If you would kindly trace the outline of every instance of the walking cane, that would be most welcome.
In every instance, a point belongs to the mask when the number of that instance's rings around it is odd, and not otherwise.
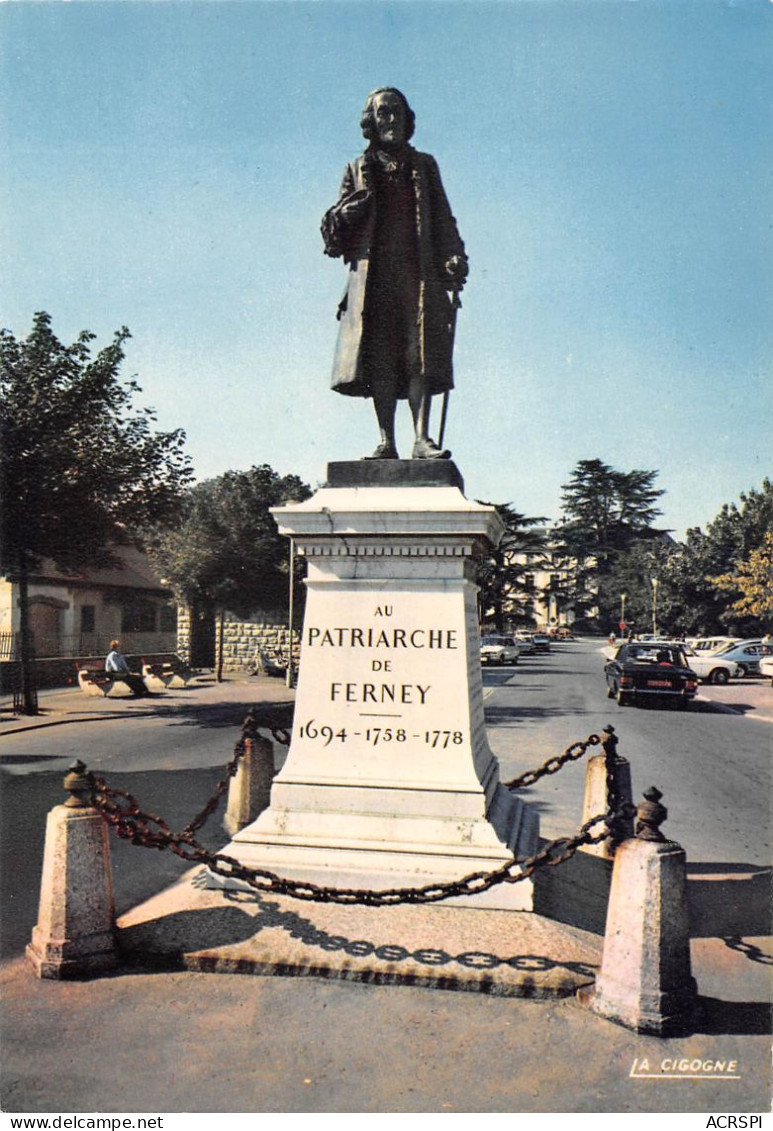
[[[458,311],[462,306],[458,290],[454,290],[451,305],[451,311],[449,319],[449,331],[450,343],[449,356],[452,355],[455,335],[455,330]],[[446,390],[443,395],[440,426],[439,433],[438,446],[442,449],[447,418],[450,390]]]

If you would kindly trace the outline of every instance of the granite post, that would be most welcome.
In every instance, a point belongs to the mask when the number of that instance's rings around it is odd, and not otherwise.
[[[616,848],[600,972],[593,987],[584,987],[579,994],[580,1000],[596,1013],[636,1031],[661,1036],[677,1035],[689,1030],[697,998],[697,987],[691,973],[689,920],[686,885],[686,853],[677,843],[666,840],[658,829],[666,814],[657,788],[646,791],[645,800],[638,808],[636,835]]]
[[[607,813],[611,805],[617,811],[624,805],[632,805],[633,798],[630,762],[617,754],[618,739],[612,726],[606,726],[604,730],[603,746],[605,754],[595,756],[587,761],[582,824],[599,815]],[[584,845],[580,848],[585,853],[609,860],[613,858],[617,844],[633,835],[633,823],[630,818],[620,817],[614,824],[611,834],[602,841]],[[608,795],[610,770],[612,777],[612,797]]]
[[[59,979],[97,974],[113,969],[117,965],[114,904],[107,828],[99,811],[90,804],[91,783],[83,763],[75,762],[65,778],[65,787],[70,794],[68,800],[50,811],[47,823],[38,920],[25,953],[38,978]]]
[[[270,790],[274,775],[274,744],[262,735],[245,739],[245,752],[229,785],[227,808],[223,822],[226,831],[232,836],[255,820],[270,802]]]

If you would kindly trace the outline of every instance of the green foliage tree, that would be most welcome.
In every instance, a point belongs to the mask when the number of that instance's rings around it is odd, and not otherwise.
[[[728,611],[743,617],[751,617],[761,625],[769,625],[773,617],[773,534],[769,531],[764,536],[762,544],[756,549],[752,550],[747,560],[738,562],[734,572],[708,579],[712,585],[722,591],[741,594]]]
[[[614,623],[617,612],[616,601],[610,579],[617,560],[637,543],[663,534],[652,525],[661,512],[655,505],[664,492],[654,486],[658,471],[635,470],[620,472],[598,459],[578,461],[569,482],[562,486],[562,519],[554,529],[555,559],[568,574],[567,586],[580,620],[595,608],[601,624]]]
[[[287,609],[289,572],[287,537],[280,535],[269,508],[291,501],[301,501],[311,495],[310,488],[295,475],[281,477],[267,464],[245,471],[229,471],[219,477],[196,484],[187,492],[181,517],[173,529],[158,530],[149,543],[149,552],[157,568],[169,583],[180,603],[220,614],[221,621],[227,609],[244,618],[259,609]],[[222,632],[217,677],[222,677]],[[296,564],[298,578],[302,577],[302,564],[299,560]]]
[[[84,330],[72,345],[63,345],[52,332],[50,315],[38,312],[29,337],[19,342],[7,328],[0,331],[0,441],[0,496],[3,502],[0,524],[0,569],[18,582],[20,594],[22,692],[25,712],[34,713],[34,698],[31,692],[28,587],[29,576],[43,558],[51,558],[61,570],[75,570],[87,564],[114,564],[117,560],[111,548],[129,533],[171,517],[192,474],[181,429],[159,433],[150,428],[156,417],[152,409],[133,410],[133,396],[142,390],[134,380],[123,380],[119,374],[129,330],[120,329],[108,346],[92,357],[93,334]]]
[[[674,560],[679,556],[680,547],[666,536],[659,538],[649,538],[634,543],[630,548],[619,555],[606,578],[601,582],[601,599],[605,607],[610,610],[608,628],[617,630],[624,609],[627,628],[638,633],[652,631],[654,625],[659,632],[675,634],[684,630],[681,606],[671,582]]]
[[[773,528],[773,482],[766,477],[761,487],[740,495],[738,503],[725,504],[704,531],[699,527],[688,529],[685,542],[672,560],[668,581],[680,605],[686,632],[714,633],[731,631],[735,634],[752,634],[760,630],[759,617],[741,609],[738,603],[728,602],[728,589],[713,583],[712,578],[736,574],[744,562],[748,562],[753,553],[763,547],[766,537]]]
[[[531,591],[528,581],[529,573],[544,560],[546,545],[545,529],[539,526],[547,521],[544,517],[526,517],[513,509],[510,503],[494,505],[505,526],[504,534],[498,546],[490,551],[478,564],[477,581],[480,587],[479,604],[481,622],[493,622],[497,632],[504,632],[509,623],[530,623]]]

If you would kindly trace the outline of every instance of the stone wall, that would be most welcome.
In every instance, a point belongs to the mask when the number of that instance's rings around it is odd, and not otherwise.
[[[228,613],[224,623],[223,660],[225,670],[242,670],[251,668],[257,661],[260,651],[267,652],[272,659],[287,658],[289,631],[286,623],[279,616],[266,612],[260,612],[250,619],[242,620]],[[177,653],[185,662],[190,662],[190,615],[188,609],[182,607],[178,609]],[[297,629],[293,633],[293,662],[296,669],[300,659],[300,635]],[[216,645],[215,654],[218,655],[220,627],[217,617],[215,623]]]
[[[286,624],[264,619],[245,621],[227,618],[224,624],[223,658],[225,670],[237,670],[250,667],[257,662],[260,652],[265,652],[273,660],[286,662],[290,635]],[[297,668],[300,656],[300,637],[296,630],[293,634],[293,666]],[[219,649],[219,625],[217,625],[218,638],[217,645]]]
[[[190,614],[188,608],[183,606],[178,606],[177,629],[177,653],[184,662],[190,663]]]

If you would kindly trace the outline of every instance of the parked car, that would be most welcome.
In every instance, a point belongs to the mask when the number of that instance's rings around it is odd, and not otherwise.
[[[700,652],[685,646],[683,650],[690,668],[699,676],[700,680],[712,684],[720,685],[727,684],[731,678],[741,677],[743,673],[735,661],[725,659],[710,652]]]
[[[532,637],[532,642],[535,653],[547,653],[551,651],[550,638],[544,633],[535,633]]]
[[[766,678],[769,678],[771,682],[771,687],[773,687],[773,655],[769,656],[764,656],[760,661],[759,668],[760,666],[760,674]]]
[[[532,634],[522,631],[520,631],[515,634],[517,642],[521,650],[521,654],[530,655],[534,654],[535,650]]]
[[[604,665],[608,698],[615,698],[621,706],[652,698],[675,701],[680,707],[686,708],[695,696],[698,684],[698,674],[689,667],[683,650],[680,646],[664,644],[660,642],[633,642],[619,647],[614,657]]]
[[[517,664],[520,652],[520,648],[514,637],[494,635],[488,635],[483,637],[481,641],[480,656],[482,664],[496,664],[500,665]]]
[[[773,646],[764,644],[761,639],[753,639],[729,644],[715,653],[713,656],[736,662],[742,676],[760,674],[760,661],[764,656],[773,655]]]
[[[715,652],[731,643],[741,642],[741,638],[726,636],[712,636],[710,637],[704,637],[688,638],[686,642],[688,646],[693,648],[697,652]]]

